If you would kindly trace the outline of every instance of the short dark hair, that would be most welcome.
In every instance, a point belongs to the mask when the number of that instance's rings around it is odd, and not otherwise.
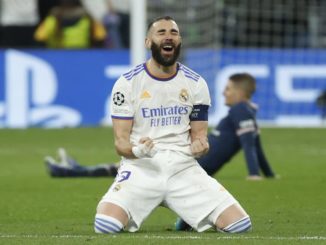
[[[170,21],[168,20],[175,21],[172,17],[168,16],[162,16],[157,18],[156,18],[151,21],[148,25],[147,28],[147,33],[153,25],[155,23],[161,20],[165,20]]]
[[[229,78],[236,86],[240,88],[244,91],[247,98],[250,99],[256,89],[256,81],[254,77],[248,73],[238,73],[231,75]]]

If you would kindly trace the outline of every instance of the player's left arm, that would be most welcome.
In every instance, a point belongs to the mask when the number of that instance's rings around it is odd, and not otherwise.
[[[201,156],[207,153],[209,149],[209,145],[207,137],[208,127],[208,111],[210,104],[210,96],[208,88],[206,81],[202,78],[200,78],[197,83],[195,94],[194,106],[192,112],[190,116],[190,123],[191,131],[190,129],[191,143],[191,152],[196,158]]]
[[[190,133],[191,137],[191,150],[192,154],[196,157],[199,157],[207,153],[209,149],[208,139],[207,138],[208,122],[206,121],[191,121],[190,125],[191,127]]]

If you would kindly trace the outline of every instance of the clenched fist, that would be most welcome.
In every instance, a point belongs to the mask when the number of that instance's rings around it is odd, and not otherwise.
[[[204,138],[198,138],[193,141],[191,145],[191,151],[194,157],[198,158],[199,157],[207,153],[209,149],[209,145],[206,137]]]
[[[144,137],[139,140],[139,145],[132,147],[132,151],[134,155],[138,158],[143,158],[150,157],[150,158],[154,156],[155,155],[157,151],[152,140],[148,137]]]

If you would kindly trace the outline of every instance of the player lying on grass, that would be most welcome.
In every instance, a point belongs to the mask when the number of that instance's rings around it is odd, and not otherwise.
[[[45,163],[49,174],[53,177],[111,177],[115,177],[117,173],[118,169],[118,164],[114,163],[99,163],[93,166],[82,165],[73,158],[74,157],[69,156],[64,148],[59,148],[57,151],[57,157],[47,156],[45,158]]]
[[[199,163],[209,175],[213,175],[217,172],[236,155],[238,151],[242,148],[244,152],[248,170],[248,180],[261,180],[260,171],[266,178],[271,178],[275,177],[274,173],[264,153],[261,143],[258,126],[255,115],[258,107],[250,101],[251,97],[255,90],[255,79],[249,74],[242,73],[231,75],[224,92],[225,102],[230,108],[227,116],[221,120],[217,126],[209,133],[208,138],[210,148],[207,154],[197,159]],[[117,172],[117,164],[98,164],[94,166],[83,166],[70,156],[69,157],[63,149],[59,149],[58,154],[59,158],[56,160],[49,156],[44,159],[51,177],[80,177],[85,176],[89,177],[114,176]]]

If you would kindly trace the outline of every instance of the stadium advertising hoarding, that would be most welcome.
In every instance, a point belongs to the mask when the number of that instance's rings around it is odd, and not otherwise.
[[[73,50],[69,51],[59,50],[0,50],[0,127],[16,128],[37,127],[62,127],[95,126],[103,123],[110,124],[108,105],[110,93],[115,80],[130,67],[128,51],[94,50]],[[227,109],[224,105],[222,93],[229,75],[236,72],[251,72],[257,79],[257,92],[253,100],[260,105],[258,117],[259,121],[281,126],[321,126],[320,109],[316,106],[315,101],[319,93],[326,88],[326,51],[288,50],[234,50],[188,50],[184,58],[184,63],[206,78],[212,97],[212,106],[210,110],[210,125],[214,125],[218,120],[226,114]],[[198,55],[207,57],[214,56],[211,60],[217,60],[216,64],[208,64],[198,63]]]

